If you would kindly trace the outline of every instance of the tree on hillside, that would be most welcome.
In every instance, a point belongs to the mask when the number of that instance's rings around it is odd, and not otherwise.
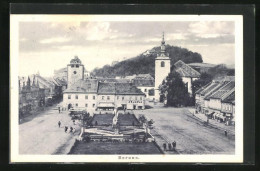
[[[175,67],[173,67],[172,66],[171,71],[164,81],[162,83],[159,88],[161,96],[160,100],[167,100],[166,105],[169,106],[179,107],[180,106],[185,106],[189,105],[190,99],[190,98],[187,87],[186,86],[182,80],[181,76],[175,71]]]
[[[114,64],[115,65],[106,65],[101,68],[95,68],[91,73],[92,76],[101,77],[113,78],[116,76],[120,76],[122,77],[130,75],[139,74],[149,74],[154,77],[154,71],[155,59],[160,52],[160,46],[152,48],[153,53],[147,55],[141,54],[137,56],[130,59],[124,60]],[[174,46],[166,45],[166,52],[169,53],[170,60],[172,65],[179,60],[181,60],[186,63],[195,63],[193,62],[199,63],[203,62],[201,55],[198,53],[187,50],[189,49]]]

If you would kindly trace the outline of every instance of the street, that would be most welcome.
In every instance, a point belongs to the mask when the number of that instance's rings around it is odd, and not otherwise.
[[[79,133],[79,128],[76,124],[75,128],[77,130],[74,135],[71,133],[64,133],[64,125],[70,126],[74,126],[72,121],[66,110],[59,114],[58,110],[54,110],[55,107],[52,107],[47,110],[39,114],[30,120],[19,125],[19,153],[22,154],[67,154],[75,140],[75,138]],[[61,127],[58,126],[58,121],[61,121]]]
[[[176,108],[168,107],[170,108],[158,107],[155,108],[149,109],[141,111],[135,111],[138,118],[138,114],[144,114],[148,119],[152,119],[156,122],[152,125],[155,127],[151,131],[152,135],[154,133],[161,135],[166,141],[171,142],[176,141],[177,145],[176,148],[179,154],[234,154],[235,150],[235,143],[234,136],[225,137],[223,131],[209,126],[206,126],[200,121],[191,115],[191,114],[187,108]]]
[[[209,126],[206,126],[192,115],[187,108],[171,108],[158,107],[150,109],[133,111],[137,117],[141,114],[145,115],[148,119],[152,119],[156,122],[153,124],[154,128],[151,132],[157,140],[159,147],[164,142],[160,140],[160,137],[168,142],[176,141],[177,145],[177,153],[182,154],[233,154],[235,150],[235,145],[234,136],[225,137],[223,131]],[[71,133],[64,133],[64,126],[73,126],[73,123],[67,111],[59,114],[58,110],[54,110],[54,106],[36,116],[30,120],[19,125],[19,150],[20,154],[67,154],[74,143],[75,139],[79,133],[79,127],[77,124],[75,127],[77,131],[74,135]],[[58,127],[58,121],[61,121],[61,128]],[[175,154],[172,152],[165,152],[169,154]]]

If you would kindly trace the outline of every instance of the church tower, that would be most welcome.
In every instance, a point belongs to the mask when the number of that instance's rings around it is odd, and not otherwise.
[[[169,55],[165,52],[165,48],[164,33],[163,34],[163,35],[161,43],[161,50],[156,59],[155,60],[155,100],[159,101],[160,97],[159,87],[160,85],[163,81],[168,75],[170,72],[170,67],[171,67]]]
[[[69,88],[79,80],[83,80],[84,78],[84,66],[85,65],[81,64],[81,60],[76,56],[75,55],[74,59],[71,59],[70,64],[67,65],[67,88]]]

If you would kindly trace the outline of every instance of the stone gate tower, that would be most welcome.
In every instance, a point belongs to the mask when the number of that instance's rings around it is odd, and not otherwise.
[[[167,77],[170,72],[170,67],[171,67],[169,55],[165,52],[165,48],[164,33],[163,34],[163,35],[161,43],[161,50],[156,59],[155,60],[155,100],[159,101],[160,97],[159,87],[163,80]]]
[[[83,80],[84,78],[84,65],[82,64],[80,59],[76,56],[75,55],[74,59],[71,59],[70,64],[67,65],[67,88],[69,88],[79,80]]]

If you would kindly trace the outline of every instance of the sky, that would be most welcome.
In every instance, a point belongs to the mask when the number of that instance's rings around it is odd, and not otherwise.
[[[136,56],[156,46],[160,46],[163,31],[165,35],[166,44],[182,47],[201,54],[204,62],[206,63],[234,65],[235,61],[235,23],[232,21],[142,21],[100,21],[54,22],[31,22],[25,21],[19,23],[19,75],[25,76],[39,72],[43,76],[52,76],[54,71],[61,68],[66,67],[74,56],[78,56],[85,66],[86,70],[91,71],[95,68],[110,64],[114,61],[119,61]]]

